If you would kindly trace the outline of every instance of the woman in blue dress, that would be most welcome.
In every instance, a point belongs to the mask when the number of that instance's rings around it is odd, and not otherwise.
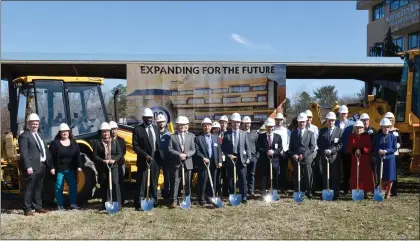
[[[392,124],[388,118],[383,118],[380,123],[382,131],[375,136],[374,149],[377,154],[377,165],[378,175],[380,175],[381,162],[381,158],[383,158],[383,174],[382,178],[381,183],[382,190],[386,190],[386,199],[390,199],[390,189],[391,191],[393,181],[395,181],[397,176],[396,169],[395,155],[394,154],[397,150],[397,137],[389,132]],[[378,180],[380,180],[380,176],[378,176]]]

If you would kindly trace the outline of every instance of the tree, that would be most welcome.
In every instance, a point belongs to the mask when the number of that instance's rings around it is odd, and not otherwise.
[[[366,101],[365,100],[365,87],[362,87],[358,93],[357,92],[357,97],[360,102]]]
[[[113,97],[116,91],[119,90],[119,93],[117,97],[117,107],[118,117],[121,118],[126,118],[127,116],[127,103],[126,86],[119,84],[110,91],[108,97],[107,95],[108,100],[108,104],[107,108],[108,114],[113,114],[111,115],[115,117],[114,108],[114,101]]]
[[[329,85],[325,86],[321,86],[323,87],[317,89],[313,92],[315,100],[316,99],[317,99],[320,106],[326,106],[330,107],[338,98],[337,92],[338,94],[338,92],[333,85]]]
[[[291,102],[289,98],[286,97],[286,98],[283,108],[283,113],[285,116],[286,117],[290,114],[292,114],[293,110],[291,106]]]
[[[300,95],[298,101],[297,100],[297,105],[295,107],[295,112],[298,113],[302,112],[308,109],[311,102],[313,102],[313,98],[305,91],[303,91]]]
[[[387,32],[383,41],[381,42],[377,42],[371,47],[370,51],[370,55],[376,57],[398,57],[397,53],[403,50],[402,49],[402,48],[394,43],[393,38],[391,32],[391,28],[389,28]]]

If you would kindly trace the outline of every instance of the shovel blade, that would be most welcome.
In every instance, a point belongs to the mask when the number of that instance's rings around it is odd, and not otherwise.
[[[105,202],[105,207],[106,211],[110,214],[114,214],[118,212],[119,210],[118,202]]]
[[[384,201],[385,193],[385,191],[381,190],[380,191],[378,187],[376,190],[375,188],[373,199],[376,201],[380,202]]]
[[[352,199],[355,201],[360,201],[364,199],[364,190],[360,189],[359,190],[355,189],[353,189],[352,192]]]
[[[190,196],[186,196],[185,199],[180,202],[180,207],[183,209],[189,209],[191,207],[191,203]]]
[[[302,192],[294,192],[294,196],[293,194],[294,200],[298,203],[299,203],[303,202],[305,194]]]
[[[264,198],[265,201],[268,202],[277,201],[278,199],[278,192],[277,190],[273,190],[272,193],[267,194]]]
[[[145,211],[149,211],[153,209],[154,205],[154,199],[152,198],[146,198],[141,200],[141,209]]]
[[[240,204],[242,199],[241,194],[230,194],[229,197],[229,201],[232,206],[236,206]]]
[[[223,204],[220,198],[216,197],[215,198],[211,198],[211,201],[214,203],[217,208],[222,208],[223,206]]]
[[[328,201],[329,201],[333,200],[334,196],[334,190],[332,190],[324,189],[322,192],[322,196],[323,200]]]

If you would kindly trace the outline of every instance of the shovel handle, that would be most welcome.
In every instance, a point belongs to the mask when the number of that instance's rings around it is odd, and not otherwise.
[[[112,178],[111,167],[110,169],[108,165],[109,171],[109,185],[110,197],[110,201],[112,204]]]
[[[149,196],[150,182],[150,172],[151,174],[150,168],[150,164],[148,167],[147,182],[147,186],[146,197],[148,200]]]
[[[383,158],[381,155],[381,161],[380,174],[379,187],[382,192],[382,187],[381,183],[382,185],[383,170]]]
[[[210,166],[210,164],[206,165],[208,164],[205,164],[207,168],[208,174],[208,176],[212,190],[213,194],[213,197],[215,197],[215,194],[213,182],[212,178],[213,178],[211,174],[209,166]]]
[[[234,165],[234,194],[236,194],[236,162]]]
[[[355,154],[357,161],[357,191],[359,191],[359,172],[360,160],[358,156],[356,155]]]
[[[272,157],[270,158],[269,156],[270,166],[270,190],[272,194],[273,186],[273,179],[272,168],[273,170],[272,163]]]
[[[329,187],[330,173],[330,166],[329,159],[330,158],[326,157],[327,161],[327,189],[329,192]]]
[[[300,194],[300,188],[301,174],[300,166],[300,162],[298,162],[298,191]]]

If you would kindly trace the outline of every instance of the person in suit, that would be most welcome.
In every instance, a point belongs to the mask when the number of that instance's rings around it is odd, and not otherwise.
[[[123,206],[124,205],[126,193],[125,192],[125,185],[124,181],[125,171],[125,163],[126,145],[125,140],[117,135],[118,133],[118,126],[116,122],[112,121],[109,122],[111,129],[111,138],[112,138],[118,142],[121,149],[121,157],[118,161],[119,182],[121,194],[121,206]]]
[[[241,122],[241,116],[237,113],[232,113],[231,119],[232,129],[224,133],[224,137],[222,143],[222,151],[226,156],[224,164],[223,164],[226,169],[228,178],[229,187],[229,191],[232,195],[234,193],[233,186],[233,180],[234,182],[233,173],[233,165],[236,165],[238,175],[239,183],[240,194],[242,195],[242,202],[247,204],[247,182],[246,178],[247,172],[247,166],[251,161],[251,153],[249,141],[247,133],[239,129]]]
[[[27,130],[20,134],[19,137],[18,142],[20,154],[20,168],[23,175],[23,207],[24,215],[29,216],[35,215],[31,208],[35,208],[35,212],[42,213],[46,213],[46,209],[43,209],[41,192],[42,190],[44,178],[48,170],[51,170],[52,165],[50,152],[46,144],[42,139],[38,132],[40,119],[36,113],[29,114],[27,125]]]
[[[370,126],[370,118],[368,114],[363,112],[359,119],[361,120],[364,125],[364,135],[369,135],[372,143],[374,142],[374,137],[377,133],[377,131],[374,127]],[[374,178],[376,178],[376,155],[374,152],[371,152],[371,163],[372,169],[374,173]],[[376,184],[376,181],[375,182]]]
[[[286,195],[286,190],[287,190],[289,186],[287,177],[288,171],[289,158],[288,154],[290,138],[291,131],[285,127],[283,125],[284,121],[284,117],[282,113],[277,113],[275,120],[276,124],[274,128],[273,132],[280,135],[281,136],[282,144],[282,154],[280,155],[279,168],[280,166],[279,175],[279,186],[280,190],[283,195]]]
[[[317,143],[312,158],[313,160],[312,165],[313,177],[312,194],[315,194],[316,189],[320,186],[320,180],[322,180],[321,175],[321,171],[319,168],[320,165],[318,153],[318,148]],[[318,127],[312,124],[313,116],[313,114],[311,110],[306,110],[304,113],[306,114],[308,119],[307,121],[306,128],[314,133],[315,140],[317,140],[319,135],[319,131]]]
[[[295,183],[295,191],[298,191],[297,179],[298,175],[297,169],[298,167],[298,163],[300,161],[303,174],[303,179],[300,181],[304,183],[304,189],[308,198],[312,198],[312,169],[313,153],[315,149],[316,141],[313,132],[306,129],[307,117],[305,113],[300,113],[297,118],[298,124],[298,128],[292,132],[291,137],[289,148],[290,155],[292,156],[294,169]]]
[[[198,168],[199,190],[198,200],[200,205],[204,205],[204,201],[211,205],[210,197],[211,199],[213,196],[213,190],[211,190],[211,186],[208,179],[212,177],[213,184],[215,184],[217,175],[217,169],[222,166],[222,155],[221,146],[218,139],[218,136],[210,133],[212,126],[212,122],[208,117],[202,120],[203,134],[196,137],[195,139],[197,162]],[[210,165],[209,166],[211,177],[209,177],[207,167],[206,165]]]
[[[254,188],[255,184],[255,175],[258,157],[258,153],[256,149],[256,146],[258,138],[258,134],[255,130],[251,130],[251,118],[248,116],[244,116],[242,119],[243,126],[243,130],[247,133],[249,141],[250,146],[249,146],[251,153],[251,160],[249,164],[247,166],[247,178],[248,190],[248,194],[252,196],[255,196],[255,192]]]
[[[347,144],[349,137],[353,131],[353,127],[354,123],[353,121],[348,119],[348,114],[349,112],[347,106],[343,105],[338,108],[340,109],[339,110],[340,120],[337,120],[335,124],[338,127],[343,130],[343,146],[341,154],[340,153],[342,160],[343,168],[343,188],[342,188],[345,194],[349,193],[349,184],[351,169],[351,165],[352,155],[346,152],[347,148]]]
[[[377,158],[377,170],[380,171],[381,162],[380,158],[383,158],[383,172],[382,181],[380,179],[380,175],[377,179],[381,181],[380,182],[381,187],[382,185],[382,190],[386,190],[386,199],[390,199],[390,192],[392,189],[393,181],[395,181],[397,176],[397,171],[395,159],[395,154],[397,150],[398,137],[391,133],[392,122],[387,118],[383,118],[380,123],[382,131],[375,136],[375,141],[374,152],[378,153]]]
[[[169,197],[171,187],[170,186],[170,168],[168,154],[168,147],[171,133],[167,128],[167,124],[166,126],[167,121],[165,116],[161,114],[157,116],[156,122],[158,126],[160,135],[160,144],[163,155],[163,159],[161,169],[162,167],[164,178],[164,187],[162,193],[162,197],[166,199],[170,198]]]
[[[137,163],[138,173],[136,182],[138,186],[137,196],[135,199],[135,210],[141,211],[140,206],[141,200],[145,198],[147,185],[148,165],[150,165],[150,181],[149,196],[154,199],[154,205],[156,208],[158,204],[157,197],[157,193],[159,173],[160,168],[163,158],[163,154],[160,146],[159,131],[157,126],[153,125],[153,111],[149,108],[144,108],[142,115],[143,124],[134,127],[132,144],[133,148],[137,155]]]
[[[266,132],[259,135],[256,147],[259,154],[258,166],[259,166],[261,173],[261,195],[262,197],[266,195],[266,188],[267,182],[270,178],[270,158],[272,158],[272,162],[273,168],[272,167],[273,185],[273,190],[278,190],[278,182],[279,168],[281,156],[283,150],[282,139],[280,135],[274,132],[275,120],[269,117],[265,122]]]
[[[52,165],[51,174],[56,175],[55,192],[57,204],[59,210],[64,210],[63,190],[64,184],[64,179],[65,179],[69,187],[70,200],[72,209],[81,209],[77,204],[77,181],[76,177],[77,173],[82,171],[82,165],[79,146],[75,140],[68,125],[65,123],[60,123],[59,131],[55,138],[50,144],[49,148],[52,159]]]
[[[119,166],[119,161],[121,157],[121,149],[118,141],[112,138],[110,133],[111,131],[111,127],[108,122],[103,122],[100,126],[99,130],[101,134],[101,139],[95,142],[93,148],[93,156],[95,161],[102,176],[100,185],[102,190],[102,205],[100,208],[102,211],[105,207],[105,203],[111,194],[113,200],[117,200],[119,204],[119,208],[121,211],[121,202],[122,204],[120,185],[118,166]],[[109,172],[108,165],[111,169],[112,187],[112,194],[109,191]]]
[[[317,145],[319,149],[320,162],[319,163],[319,169],[321,172],[323,183],[323,189],[327,189],[327,162],[331,163],[330,164],[330,181],[329,185],[334,191],[334,199],[336,200],[338,196],[340,188],[340,161],[339,154],[342,149],[342,140],[343,130],[335,126],[334,124],[336,120],[336,115],[334,112],[330,112],[325,116],[329,127],[322,128],[319,133],[317,141]]]
[[[171,184],[170,197],[172,202],[170,205],[171,208],[175,208],[179,205],[178,194],[180,184],[182,176],[182,165],[185,169],[185,190],[183,190],[186,196],[189,196],[191,193],[191,176],[193,167],[193,163],[192,158],[196,152],[195,138],[194,134],[187,132],[187,126],[189,122],[188,118],[184,116],[179,116],[176,120],[176,124],[177,132],[171,135],[168,147],[170,171],[170,180]]]
[[[227,171],[224,164],[226,159],[226,157],[223,152],[222,155],[223,160],[222,164],[222,167],[218,169],[218,182],[217,187],[220,196],[227,197],[229,193],[228,177],[227,172]],[[222,116],[221,116],[219,120],[220,128],[219,136],[223,141],[224,135],[227,131],[228,123],[228,117],[224,115]]]

